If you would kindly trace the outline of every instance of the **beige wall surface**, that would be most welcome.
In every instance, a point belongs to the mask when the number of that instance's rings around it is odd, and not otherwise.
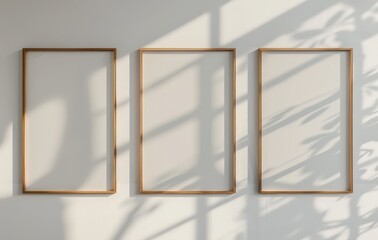
[[[295,0],[291,1],[263,0],[193,0],[189,1],[175,0],[148,1],[144,0],[68,0],[62,1],[40,0],[0,0],[0,239],[67,240],[173,240],[275,240],[279,239],[286,240],[369,240],[378,239],[378,188],[378,117],[377,113],[378,65],[378,6],[376,0],[353,1],[330,0],[326,1]],[[208,196],[138,195],[139,93],[139,60],[138,49],[143,47],[226,47],[237,48],[236,65],[237,74],[236,87],[236,137],[237,191],[234,195]],[[257,142],[258,138],[257,105],[258,96],[257,71],[257,49],[263,47],[354,47],[354,194],[345,195],[258,195],[257,190]],[[118,49],[117,73],[117,149],[118,193],[113,195],[80,196],[64,195],[21,195],[21,50],[25,47],[114,47]],[[54,96],[42,96],[36,108],[42,109],[53,104],[68,104],[64,100],[59,103]],[[306,112],[300,116],[288,111],[282,129],[291,124],[290,120],[303,121],[313,113]],[[176,115],[172,120],[176,128],[189,127],[185,121],[177,121]],[[171,131],[170,122],[161,134]],[[299,172],[301,179],[310,177],[303,172]],[[64,147],[57,145],[56,153]],[[162,122],[158,127],[166,126]],[[323,180],[332,181],[331,177]]]

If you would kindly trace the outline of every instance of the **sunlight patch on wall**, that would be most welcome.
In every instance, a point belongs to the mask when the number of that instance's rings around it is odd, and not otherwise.
[[[323,221],[326,222],[331,223],[336,221],[340,221],[348,219],[350,216],[350,198],[348,197],[330,197],[326,198],[322,197],[316,197],[314,201],[314,209],[319,212],[323,214]]]
[[[377,188],[373,189],[366,189],[369,190],[362,194],[358,202],[358,213],[361,223],[359,226],[359,233],[360,238],[357,239],[362,239],[366,240],[375,239],[378,234],[377,218],[378,210],[377,212],[378,206],[378,189]]]
[[[376,58],[378,54],[377,42],[378,40],[378,36],[375,31],[372,36],[363,41],[362,48],[364,59],[361,70],[363,75],[363,81],[359,84],[362,84],[362,109],[367,112],[363,116],[363,124],[375,124],[375,120],[378,115],[376,102],[378,101],[378,72],[377,67],[378,67]]]
[[[65,134],[67,114],[67,107],[64,99],[58,98],[60,99],[53,99],[41,103],[33,109],[28,110],[27,119],[27,125],[33,126],[33,128],[27,127],[26,138],[27,140],[29,135],[34,136],[39,136],[39,138],[43,138],[45,144],[33,144],[33,138],[26,141],[28,143],[25,154],[29,159],[38,159],[44,162],[42,164],[38,164],[38,160],[34,165],[32,161],[28,162],[28,172],[34,172],[27,177],[30,184],[39,180],[39,176],[44,176],[48,174],[55,165],[57,161],[51,161],[51,159],[56,159],[59,154],[62,145],[65,138]],[[49,117],[54,116],[54,121],[49,121]]]
[[[313,16],[301,24],[299,28],[293,32],[282,35],[268,44],[275,46],[286,42],[292,43],[292,46],[299,47],[325,47],[323,46],[333,47],[343,45],[339,35],[355,30],[355,18],[353,15],[356,10],[348,5],[340,3],[334,5],[327,8],[323,11]]]
[[[2,183],[7,182],[11,182],[14,172],[12,169],[12,162],[10,161],[1,161],[1,160],[6,159],[14,159],[13,152],[13,148],[16,146],[13,146],[14,139],[13,132],[13,122],[11,122],[6,129],[4,129],[3,135],[0,136],[0,181]],[[8,194],[12,192],[13,185],[11,184],[2,184],[2,186],[0,189],[0,196],[4,196],[5,198],[5,194]],[[8,141],[4,141],[4,139],[8,139]],[[18,179],[17,183],[21,181],[19,180]]]
[[[378,149],[377,142],[375,141],[369,141],[369,142],[362,144],[360,150],[360,155],[358,159],[358,163],[359,167],[358,168],[361,180],[370,181],[374,181],[372,180],[378,179]]]
[[[293,9],[308,1],[303,0],[283,1],[267,0],[269,1],[232,0],[223,5],[220,10],[220,44],[225,45],[244,38],[243,36],[260,27],[272,21],[276,18],[278,18]],[[256,38],[264,39],[264,36],[256,36]],[[239,4],[243,4],[244,7],[241,9]],[[235,14],[236,11],[239,14]]]
[[[327,239],[347,239],[349,235],[349,229],[342,223],[349,220],[350,216],[350,198],[346,197],[328,197],[330,198],[317,197],[314,201],[314,209],[320,213],[322,217],[322,223],[328,228],[323,228],[318,234],[323,237]]]
[[[290,204],[294,199],[295,198],[287,197],[274,197],[276,198],[271,198],[267,199],[267,206],[261,207],[259,208],[264,209],[266,210],[262,212],[262,217],[271,215],[277,211],[278,211],[283,208],[285,208],[285,206]]]
[[[131,212],[125,215],[130,215],[134,214],[132,217],[133,220],[129,224],[125,226],[125,233],[119,239],[142,239],[146,240],[161,239],[175,239],[179,236],[184,236],[188,239],[196,239],[196,223],[198,219],[206,215],[206,208],[202,212],[198,207],[197,199],[191,197],[185,198],[157,197],[155,198],[138,198],[137,206],[133,206],[137,211],[131,209]],[[164,216],[164,222],[162,217],[162,216]]]
[[[378,2],[374,4],[368,11],[363,14],[362,15],[362,19],[366,21],[373,22],[371,23],[376,22],[378,22]]]
[[[188,22],[175,29],[152,41],[147,45],[142,47],[151,47],[158,46],[162,48],[167,47],[167,48],[178,47],[187,47],[179,43],[184,43],[188,41],[188,32],[192,37],[190,39],[190,47],[201,47],[208,46],[209,40],[210,42],[210,37],[202,37],[203,36],[208,36],[208,28],[210,20],[210,16],[209,13],[205,13]],[[200,35],[201,37],[195,37]]]

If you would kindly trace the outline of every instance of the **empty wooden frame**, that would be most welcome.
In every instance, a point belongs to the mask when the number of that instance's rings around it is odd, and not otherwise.
[[[140,193],[147,194],[229,194],[234,193],[236,188],[235,163],[235,49],[227,48],[188,48],[161,48],[155,49],[145,48],[140,50],[140,152],[139,167]]]
[[[258,51],[259,110],[258,114],[259,122],[259,149],[258,158],[259,192],[265,194],[309,194],[313,193],[326,194],[353,193],[353,175],[352,116],[353,50],[349,48],[308,48],[304,49],[286,48],[263,48]]]
[[[23,70],[22,77],[23,84],[22,128],[22,193],[49,194],[109,194],[116,193],[116,48],[24,48],[22,59]]]

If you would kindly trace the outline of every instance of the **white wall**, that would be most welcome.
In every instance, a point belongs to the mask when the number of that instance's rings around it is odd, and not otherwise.
[[[107,0],[64,0],[0,0],[0,224],[0,239],[74,239],[125,239],[129,240],[150,239],[257,239],[266,240],[289,239],[378,239],[377,221],[378,217],[378,125],[377,112],[378,66],[377,30],[378,26],[378,5],[375,0],[354,1],[350,0],[309,1],[241,0],[193,0],[189,1],[177,0]],[[137,50],[141,47],[237,47],[237,194],[226,196],[142,196],[137,194],[138,82],[138,63]],[[68,196],[20,195],[21,51],[22,47],[117,47],[119,53],[117,69],[118,121],[118,193],[110,196]],[[257,132],[257,101],[256,49],[260,47],[340,47],[354,47],[355,53],[354,120],[354,193],[350,195],[290,195],[264,196],[256,194]]]

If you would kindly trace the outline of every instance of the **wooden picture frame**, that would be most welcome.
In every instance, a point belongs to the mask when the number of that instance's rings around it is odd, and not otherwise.
[[[22,192],[26,194],[111,194],[116,193],[116,108],[116,64],[117,52],[116,48],[24,48],[22,51]],[[97,133],[97,138],[88,136],[88,139],[95,141],[103,141],[104,149],[106,150],[104,158],[102,154],[99,160],[94,154],[91,159],[84,159],[87,161],[91,161],[94,169],[101,162],[101,174],[105,175],[106,180],[102,181],[99,189],[95,187],[87,189],[78,189],[74,187],[71,189],[67,189],[63,187],[65,184],[61,184],[59,188],[49,187],[32,187],[28,186],[28,181],[31,174],[27,167],[31,164],[28,153],[29,153],[28,143],[29,131],[37,131],[28,126],[29,112],[33,113],[38,106],[29,110],[29,102],[31,98],[29,95],[30,91],[34,91],[32,95],[35,97],[39,94],[35,94],[36,89],[42,86],[36,86],[37,84],[30,84],[29,81],[42,81],[49,82],[45,80],[31,80],[34,78],[29,75],[33,68],[29,65],[38,66],[40,73],[32,75],[38,79],[42,79],[47,78],[53,82],[55,77],[52,71],[58,69],[60,73],[69,72],[73,74],[85,74],[89,73],[93,75],[97,74],[95,79],[96,83],[101,83],[101,86],[97,86],[93,82],[93,76],[88,75],[86,79],[82,78],[82,76],[75,78],[80,78],[84,85],[83,89],[92,87],[96,87],[96,89],[86,95],[92,94],[87,98],[95,99],[99,96],[97,94],[104,87],[106,92],[98,98],[104,101],[100,103],[106,107],[100,110],[92,116],[88,114],[88,118],[92,121],[85,123],[92,126],[91,130],[84,130],[89,132],[97,128],[99,123],[105,123],[104,129],[101,133],[105,140],[101,139]],[[50,65],[45,67],[40,63],[36,65],[29,63],[31,56],[28,54],[41,54],[42,57],[35,59],[45,59],[40,62],[51,62],[45,60],[49,57],[53,59],[63,59],[55,65]],[[55,93],[59,87],[57,87],[52,90],[48,89],[44,93],[52,99],[56,98]],[[70,140],[75,140],[75,144],[80,145],[79,149],[84,151],[86,150],[81,148],[81,144],[86,147],[84,140],[71,139]],[[75,70],[71,72],[65,68],[67,65],[72,66],[76,64],[79,66]],[[67,176],[65,177],[75,179],[76,176],[70,172],[60,173]],[[78,88],[77,86],[71,86],[61,91],[69,94],[70,90]],[[49,117],[44,115],[43,120],[48,122],[48,119],[54,119],[54,115],[52,113]],[[71,99],[81,94],[76,92],[71,96],[66,96],[66,99]],[[99,69],[91,69],[90,73],[87,66],[93,67],[98,65],[103,68]],[[69,122],[71,127],[73,122],[79,122],[82,118],[78,117],[72,121]],[[91,63],[84,62],[82,69],[80,66],[82,59],[87,59]],[[71,130],[77,127],[74,123],[75,127],[70,128],[71,133],[81,129]],[[61,86],[66,86],[63,80],[54,84],[64,84]],[[97,124],[93,127],[93,118],[96,118]],[[67,169],[76,170],[76,168],[70,165]],[[54,173],[59,172],[61,168],[56,167]],[[53,179],[57,181],[52,175],[45,179]],[[51,152],[54,150],[46,148],[46,152]],[[76,103],[69,105],[72,107],[76,108]],[[76,57],[82,53],[82,58]],[[60,64],[65,61],[68,65]],[[48,185],[44,183],[39,185],[43,186]],[[100,58],[92,61],[91,59],[96,59],[96,56]],[[73,186],[77,183],[67,184]],[[56,76],[57,80],[62,77]],[[84,109],[84,111],[91,112],[87,109]],[[74,109],[78,112],[82,112],[80,110]],[[33,143],[40,142],[32,140]],[[103,66],[101,61],[105,61]],[[102,190],[102,186],[104,186],[105,190]],[[68,59],[72,60],[71,62],[66,60]],[[47,88],[45,85],[41,88]],[[40,105],[45,104],[42,101]],[[71,154],[75,156],[75,152]],[[103,159],[106,163],[102,163]],[[65,129],[66,133],[69,130]],[[69,125],[67,122],[65,126]],[[82,181],[88,181],[83,179],[82,179]],[[77,104],[80,105],[81,101]],[[59,153],[65,152],[64,150]],[[95,153],[98,154],[99,150]],[[38,71],[34,69],[36,73]],[[101,71],[99,73],[95,71]],[[47,99],[46,102],[51,99]],[[85,100],[91,103],[89,100]],[[74,146],[72,144],[68,146]],[[97,183],[97,180],[93,181]],[[96,177],[91,177],[96,179]]]
[[[140,93],[140,110],[139,121],[140,127],[139,166],[139,183],[140,181],[139,192],[142,194],[231,194],[236,192],[236,171],[235,148],[235,94],[236,66],[235,64],[236,52],[234,48],[141,48],[139,56],[140,58],[140,77],[139,81]],[[144,86],[145,68],[144,64],[145,58],[145,54],[180,54],[204,54],[209,53],[224,53],[228,54],[230,58],[229,61],[231,66],[229,66],[230,72],[230,90],[230,102],[231,106],[230,115],[230,139],[224,141],[230,141],[230,153],[231,153],[229,161],[231,161],[229,171],[225,175],[229,174],[229,188],[223,189],[179,189],[181,190],[173,189],[150,189],[146,188],[144,169],[145,167],[144,145],[146,140],[146,134],[144,131],[144,118],[143,111],[146,109],[144,99],[145,91]],[[172,108],[176,109],[180,107],[174,106]],[[227,105],[226,100],[224,100],[226,105]]]
[[[258,53],[258,127],[259,131],[258,144],[258,193],[263,194],[345,194],[353,192],[353,48],[259,48]],[[306,153],[298,152],[293,155],[290,143],[284,143],[286,140],[290,142],[293,137],[284,134],[300,135],[308,130],[296,129],[290,132],[286,129],[289,125],[295,127],[294,122],[299,121],[304,126],[314,119],[325,118],[324,114],[339,106],[339,115],[335,114],[332,118],[333,122],[329,119],[323,121],[323,135],[319,134],[301,141],[302,147],[307,147],[310,153]],[[307,91],[316,92],[316,83],[321,88],[340,84],[339,91],[332,94],[328,92],[319,97],[328,101],[318,101],[317,104],[312,104],[315,98],[306,102],[284,106],[284,104],[299,101],[287,96],[298,94],[301,96],[305,95],[307,85]],[[322,179],[309,169],[323,162],[328,165],[323,165],[322,170],[323,177],[328,184],[341,185],[346,188],[331,188],[320,184]],[[344,172],[331,172],[331,154],[335,159],[340,158],[345,164]],[[291,180],[295,179],[294,175],[304,177],[298,185],[310,185],[315,187],[305,189],[296,185],[297,182],[289,184]],[[327,78],[326,73],[335,73],[334,75],[339,77],[335,83],[325,82]],[[339,63],[340,71],[336,72],[338,66],[334,66],[335,72],[331,71],[333,66],[326,65],[326,59],[332,59],[333,63]],[[286,97],[279,97],[283,84],[289,85],[286,89],[293,90],[286,93]],[[268,137],[268,141],[275,142],[277,149],[273,146],[266,147],[263,140]],[[287,64],[283,54],[294,56],[286,61],[298,61],[291,66]],[[329,67],[323,71],[318,68],[310,68],[317,64],[322,64]],[[302,81],[310,81],[313,76],[313,81],[300,86],[293,84]],[[298,157],[310,162],[306,164],[297,164]],[[344,185],[337,182],[336,177],[345,178]],[[273,162],[280,158],[288,158],[277,164]],[[315,178],[317,182],[307,182],[307,178]],[[265,66],[269,60],[272,64],[264,71]],[[307,60],[296,59],[296,57],[304,56]],[[307,68],[312,75],[305,75]],[[264,98],[264,94],[270,94],[270,98]],[[318,129],[319,125],[316,121],[315,125],[314,129]],[[283,107],[273,107],[281,103]],[[268,157],[273,163],[266,162]],[[275,111],[265,110],[269,107]],[[269,56],[268,61],[263,58]],[[284,145],[281,150],[279,144]],[[270,166],[265,169],[264,164]],[[311,103],[310,107],[303,108]],[[268,187],[263,184],[267,182]],[[277,166],[276,170],[272,166]],[[339,136],[337,133],[339,127]],[[264,178],[267,173],[268,177]]]

